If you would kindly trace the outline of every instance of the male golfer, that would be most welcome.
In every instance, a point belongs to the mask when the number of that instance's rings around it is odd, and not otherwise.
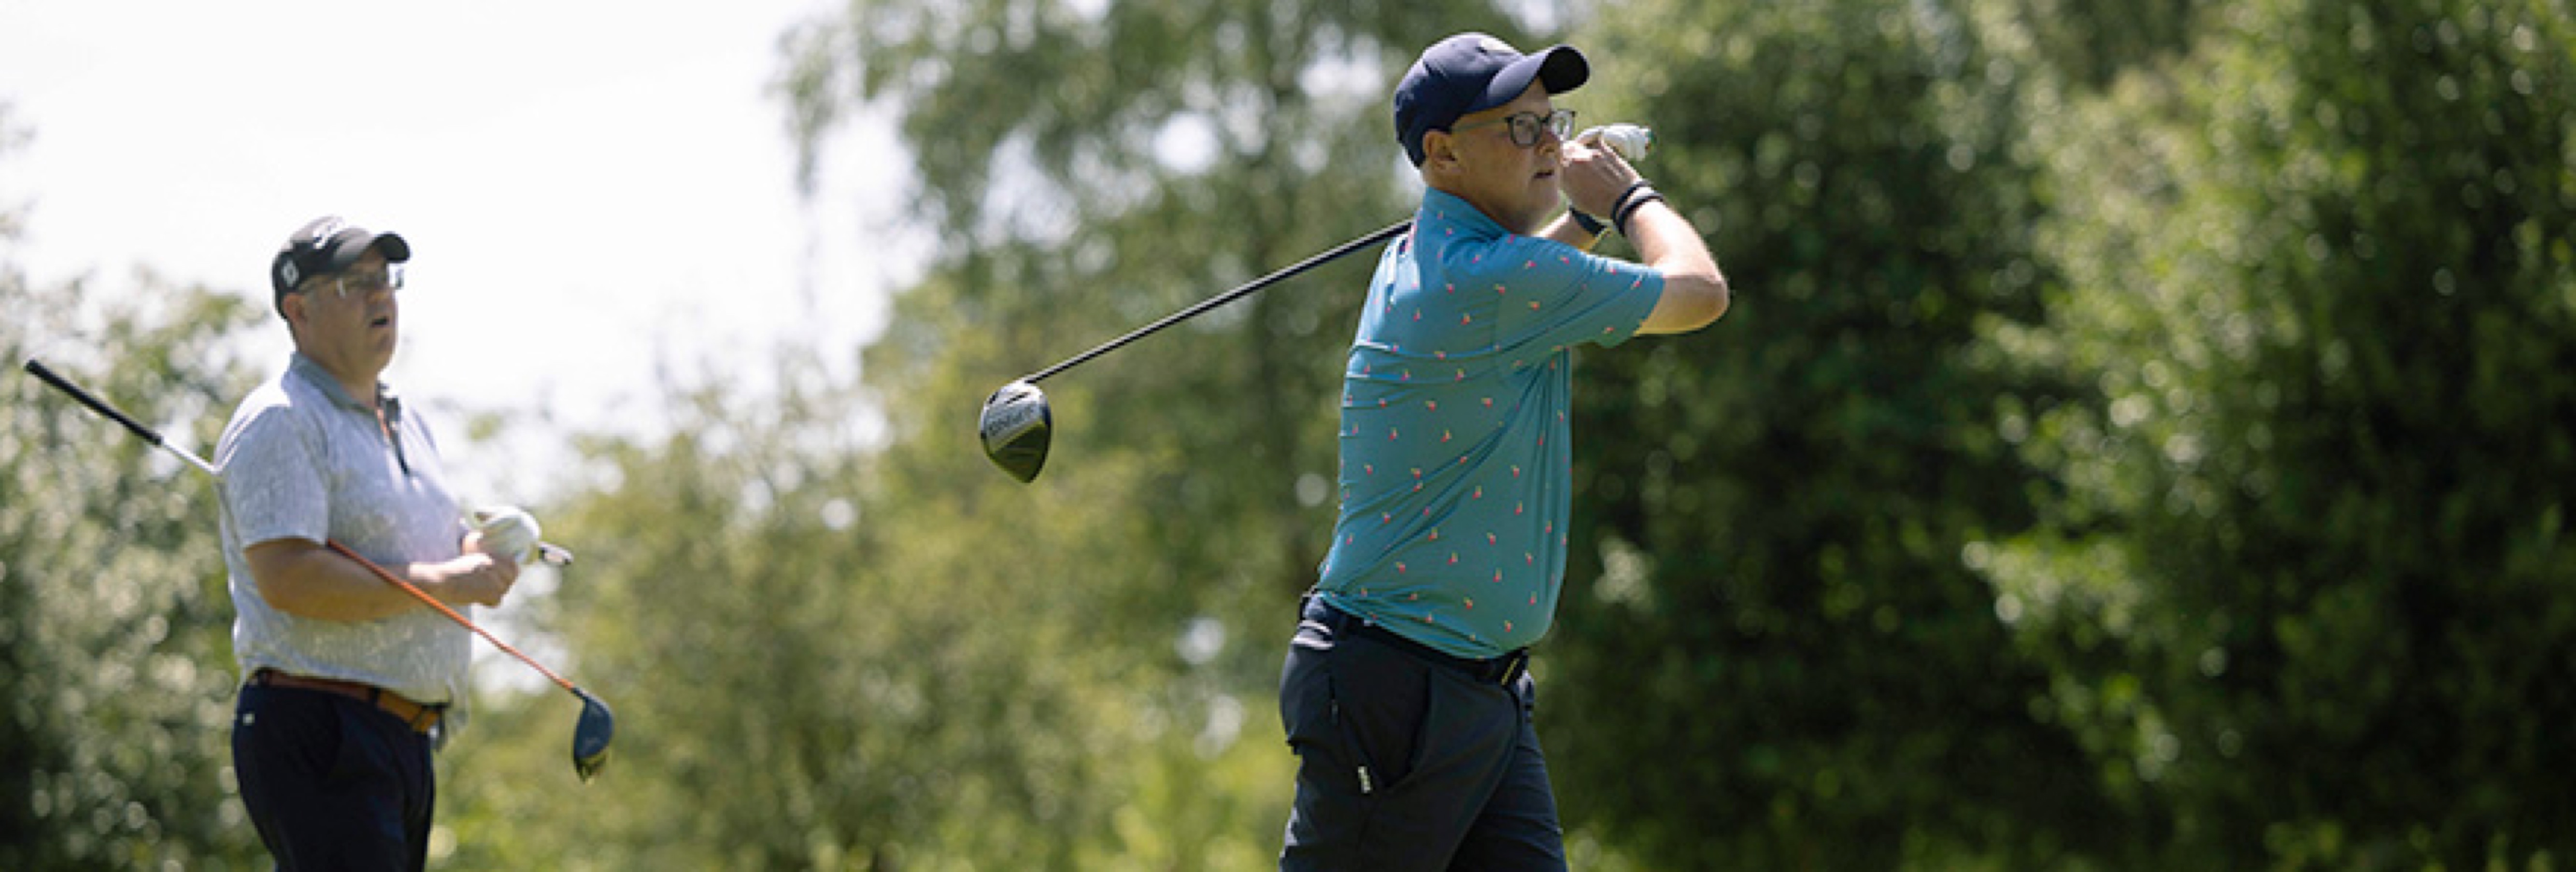
[[[323,217],[296,231],[270,262],[274,304],[296,347],[285,372],[244,398],[218,442],[221,537],[237,616],[233,644],[245,676],[232,733],[235,766],[245,807],[280,869],[422,869],[435,799],[431,756],[434,732],[452,726],[465,695],[470,636],[466,631],[322,544],[334,539],[461,611],[500,603],[520,571],[502,546],[483,554],[480,531],[469,531],[442,480],[441,459],[426,424],[378,380],[396,350],[402,266],[412,253],[405,239]]]
[[[1340,513],[1316,591],[1307,599],[1282,672],[1280,714],[1300,762],[1282,869],[1401,870],[1564,869],[1562,833],[1534,724],[1534,684],[1526,671],[1528,647],[1548,630],[1563,578],[1570,504],[1570,372],[1575,345],[1615,346],[1634,335],[1691,332],[1726,311],[1729,289],[1697,232],[1620,158],[1597,143],[1567,141],[1572,114],[1552,102],[1588,79],[1585,56],[1565,45],[1526,56],[1494,37],[1468,32],[1427,48],[1394,89],[1395,133],[1427,186],[1412,232],[1389,246],[1373,277],[1346,369],[1341,421]],[[1645,263],[1595,257],[1585,251],[1609,228],[1628,236]]]

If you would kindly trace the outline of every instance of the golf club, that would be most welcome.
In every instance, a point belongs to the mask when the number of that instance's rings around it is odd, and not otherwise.
[[[1023,484],[1034,480],[1044,465],[1051,439],[1052,415],[1044,394],[1035,383],[1159,331],[1348,254],[1385,241],[1409,230],[1414,222],[1408,219],[1348,242],[1186,308],[1056,364],[1006,384],[988,397],[979,416],[978,433],[989,459]]]
[[[572,755],[577,774],[585,783],[595,777],[605,763],[615,726],[613,713],[604,702],[522,652],[505,643],[443,603],[337,541],[325,541],[325,547],[361,565],[383,581],[399,589],[547,677],[582,701],[584,707],[576,725]],[[25,363],[25,370],[95,412],[118,423],[150,445],[162,448],[204,473],[220,479],[220,471],[191,452],[168,443],[161,435],[30,358]],[[564,550],[562,563],[570,562],[570,553]]]
[[[977,421],[979,436],[989,459],[1021,483],[1032,482],[1045,464],[1051,439],[1052,413],[1043,391],[1036,387],[1037,382],[1151,334],[1358,250],[1388,240],[1409,230],[1414,222],[1406,220],[1349,242],[1187,308],[1047,368],[1004,385],[986,399]],[[1576,135],[1573,140],[1608,147],[1630,162],[1643,160],[1652,148],[1652,130],[1640,125],[1622,123],[1589,128]]]

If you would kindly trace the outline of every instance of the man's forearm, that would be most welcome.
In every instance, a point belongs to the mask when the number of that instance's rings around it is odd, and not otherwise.
[[[1555,219],[1540,232],[1539,236],[1589,251],[1597,244],[1601,237],[1586,230],[1574,219],[1571,211]]]
[[[318,544],[297,540],[289,542],[264,542],[245,551],[261,596],[276,609],[301,618],[349,622],[376,620],[421,607],[417,601],[360,566]],[[410,565],[387,567],[426,591],[435,591],[439,585]]]
[[[1710,281],[1720,281],[1720,273],[1704,240],[1691,225],[1665,202],[1653,201],[1640,206],[1629,216],[1628,231],[1642,261],[1663,271],[1669,276],[1688,276]]]
[[[1644,334],[1667,334],[1697,330],[1723,316],[1731,304],[1731,291],[1706,244],[1689,222],[1662,200],[1650,200],[1635,207],[1626,215],[1625,230],[1644,262],[1665,276],[1664,294],[1639,331]]]

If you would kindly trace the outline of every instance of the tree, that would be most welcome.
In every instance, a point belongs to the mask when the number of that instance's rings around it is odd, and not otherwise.
[[[2346,3],[2269,0],[2228,7],[2184,61],[2122,78],[2106,93],[2037,122],[2032,141],[2052,169],[2042,257],[2064,280],[2047,288],[2048,316],[2039,326],[1994,325],[1989,347],[2026,371],[2063,372],[2081,393],[2013,403],[1998,424],[2051,483],[2036,526],[1967,551],[1999,591],[1998,610],[2054,676],[2042,711],[2078,735],[2103,784],[2124,806],[2163,822],[2147,836],[2178,865],[2373,868],[2543,865],[2570,850],[2576,808],[2550,774],[2576,763],[2554,727],[2576,712],[2561,676],[2576,659],[2576,614],[2563,589],[2576,574],[2563,487],[2576,460],[2564,422],[2576,419],[2575,198],[2566,167],[2576,145],[2576,22],[2563,2]]]
[[[12,366],[0,412],[0,701],[0,868],[246,868],[261,857],[257,839],[244,820],[229,773],[229,718],[235,679],[229,648],[230,608],[213,520],[212,481],[85,411]],[[0,356],[14,363],[35,356],[147,422],[158,422],[176,440],[210,444],[213,432],[198,424],[250,381],[221,351],[228,337],[253,320],[247,305],[203,288],[174,288],[149,275],[137,276],[134,293],[96,294],[87,280],[38,289],[0,248]],[[14,210],[0,218],[0,246],[14,244],[24,219]],[[0,104],[0,139],[14,129]]]
[[[2055,865],[2101,852],[2120,827],[2071,735],[2030,711],[2050,676],[2015,650],[1984,582],[1958,561],[1962,546],[2032,517],[2026,470],[1988,423],[2012,379],[1976,365],[1977,325],[1991,318],[2035,318],[2040,267],[2030,258],[2036,167],[2019,154],[2023,92],[2053,87],[2056,71],[1987,46],[2010,11],[1970,4],[1631,4],[1584,35],[1599,51],[1594,98],[1657,127],[1657,154],[1643,170],[1707,235],[1737,294],[1729,316],[1707,331],[1582,356],[1576,427],[1578,553],[1557,630],[1545,647],[1554,748],[1569,817],[1596,820],[1659,867],[1858,868]]]

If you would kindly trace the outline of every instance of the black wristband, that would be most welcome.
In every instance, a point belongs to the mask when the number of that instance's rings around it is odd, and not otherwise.
[[[1607,228],[1601,221],[1578,209],[1569,210],[1570,217],[1576,225],[1589,234],[1597,237],[1604,234]]]
[[[1633,195],[1624,198],[1613,218],[1613,223],[1623,235],[1629,235],[1627,227],[1628,221],[1638,209],[1648,202],[1664,200],[1663,196],[1651,187],[1640,186]]]
[[[1614,198],[1612,210],[1607,214],[1613,218],[1625,211],[1629,198],[1641,189],[1651,190],[1650,183],[1640,177],[1626,188],[1621,194]],[[1613,224],[1617,223],[1614,219]]]

